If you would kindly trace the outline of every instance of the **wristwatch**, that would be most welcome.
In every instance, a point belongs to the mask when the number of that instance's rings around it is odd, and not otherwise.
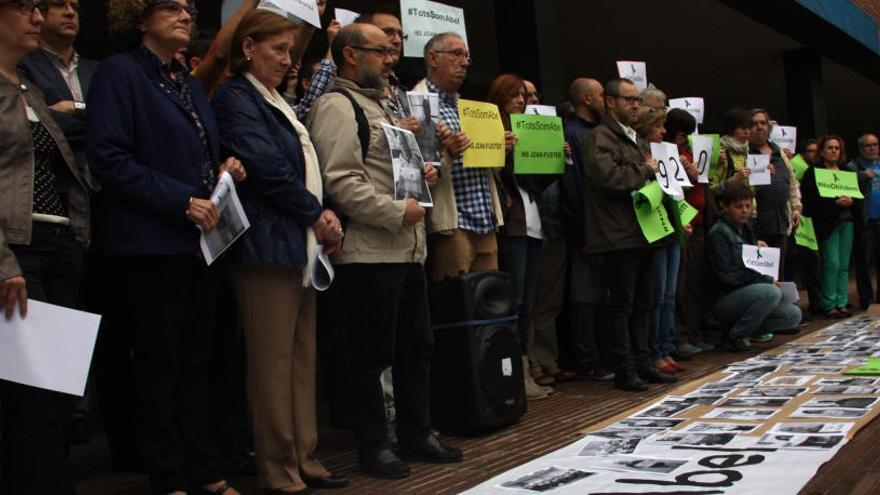
[[[86,105],[86,103],[82,102],[74,102],[75,115],[82,117],[85,117]]]

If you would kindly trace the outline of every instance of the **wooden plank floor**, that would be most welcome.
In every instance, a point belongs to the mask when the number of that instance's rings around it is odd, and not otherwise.
[[[518,423],[505,429],[480,437],[444,437],[448,444],[463,449],[465,456],[464,462],[452,465],[416,464],[412,466],[412,476],[405,480],[391,481],[371,478],[359,471],[350,433],[330,427],[321,427],[318,456],[330,470],[351,478],[350,488],[328,492],[336,494],[453,494],[473,486],[500,473],[573,442],[579,437],[578,431],[629,408],[668,393],[672,386],[656,386],[644,394],[618,391],[608,382],[574,382],[556,386],[556,393],[546,400],[528,402],[528,411]],[[880,422],[875,422],[866,428],[831,461],[821,468],[817,475],[801,492],[807,494],[880,494]],[[149,494],[144,475],[109,474],[106,450],[100,438],[86,447],[74,449],[71,459],[80,495],[130,495]],[[686,364],[688,371],[680,375],[683,381],[692,380],[719,370],[731,362],[742,360],[761,351],[794,339],[789,336],[781,336],[749,353],[733,353],[717,351],[704,353]],[[246,494],[259,494],[255,477],[233,479],[233,485]],[[801,334],[819,329],[830,322],[819,321],[801,330]]]

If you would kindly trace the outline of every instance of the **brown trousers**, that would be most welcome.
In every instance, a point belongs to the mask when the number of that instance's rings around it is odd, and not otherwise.
[[[315,329],[316,299],[314,288],[302,288],[302,271],[277,266],[261,265],[242,265],[234,269],[234,286],[244,325],[247,365],[247,394],[252,417],[258,475],[261,486],[271,489],[303,486],[301,473],[311,477],[325,477],[329,473],[314,456],[317,442],[315,391],[316,341]]]
[[[473,271],[498,271],[498,247],[495,233],[480,234],[456,228],[451,234],[433,234],[429,237],[430,269],[430,276],[433,281],[441,281],[455,277],[462,273],[469,273]]]

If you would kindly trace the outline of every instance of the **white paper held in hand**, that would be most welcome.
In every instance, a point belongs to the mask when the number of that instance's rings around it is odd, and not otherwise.
[[[678,108],[686,111],[692,115],[697,120],[697,124],[702,124],[703,122],[705,109],[704,104],[704,99],[701,97],[688,97],[684,98],[669,99],[669,108]]]
[[[648,86],[646,63],[642,61],[616,61],[619,77],[628,79],[633,82],[640,92],[647,88]]]
[[[343,27],[350,24],[353,24],[357,18],[360,14],[346,9],[338,8],[334,8],[334,16],[341,26]]]
[[[335,277],[335,271],[328,257],[324,252],[324,245],[318,244],[313,255],[314,259],[312,265],[312,275],[311,273],[312,286],[319,291],[324,291],[328,289],[332,283]]]
[[[796,283],[794,282],[786,282],[782,281],[780,286],[783,296],[783,302],[790,303],[796,303],[799,299],[799,295]]]
[[[214,191],[211,196],[211,200],[217,207],[220,215],[217,225],[209,233],[200,235],[200,248],[206,262],[209,266],[240,237],[251,226],[237,195],[234,181],[228,172],[222,172]]]
[[[556,108],[550,105],[527,105],[524,112],[526,114],[534,115],[557,116]]]
[[[321,28],[320,15],[316,0],[261,0],[258,8],[292,15],[306,22],[319,29]]]
[[[682,186],[691,186],[684,169],[680,162],[677,146],[671,143],[651,143],[651,155],[657,162],[659,171],[655,174],[662,190],[677,200],[682,200],[684,197]]]
[[[749,154],[748,157],[747,165],[750,170],[750,174],[748,178],[749,184],[750,186],[770,185],[772,180],[771,174],[769,169],[770,161],[770,156],[761,154]]]
[[[0,379],[79,396],[84,394],[88,374],[100,323],[101,316],[32,300],[28,300],[28,316],[23,320],[17,310],[11,320],[6,320],[5,316],[0,316]]]
[[[778,146],[782,149],[787,149],[793,153],[796,151],[797,141],[797,128],[792,126],[784,126],[779,125],[774,126],[769,136],[769,140]]]
[[[780,249],[771,247],[761,247],[754,245],[742,244],[742,259],[745,266],[762,274],[770,276],[776,281],[779,277]]]
[[[704,136],[695,134],[691,136],[692,142],[692,152],[694,161],[699,173],[698,183],[709,183],[709,176],[711,168],[711,161],[713,149],[713,138],[710,136]]]

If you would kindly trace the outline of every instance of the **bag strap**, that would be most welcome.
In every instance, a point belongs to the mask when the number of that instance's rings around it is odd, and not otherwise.
[[[370,127],[363,109],[356,101],[353,95],[345,88],[338,87],[331,91],[333,92],[341,94],[349,100],[353,108],[357,125],[357,133],[361,148],[362,160],[366,161],[366,157],[369,150],[370,134]]]

